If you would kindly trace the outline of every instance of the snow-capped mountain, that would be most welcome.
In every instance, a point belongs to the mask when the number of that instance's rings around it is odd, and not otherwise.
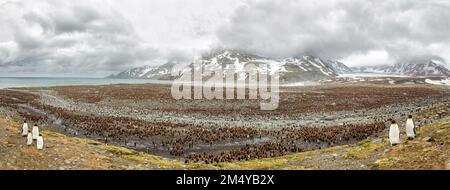
[[[129,78],[138,79],[145,79],[166,80],[173,80],[179,77],[175,76],[172,76],[171,73],[175,68],[178,64],[174,62],[166,62],[168,63],[158,66],[147,66],[139,67],[124,71],[117,74],[108,76],[108,78],[112,78],[131,79]]]
[[[168,63],[161,65],[155,68],[148,71],[139,78],[143,78],[151,79],[164,80],[173,80],[179,77],[177,76],[172,76],[172,74],[171,73],[176,70],[176,65],[177,67],[178,63],[172,62],[168,62]]]
[[[337,76],[336,69],[331,67],[329,63],[317,58],[309,56],[305,56],[297,58],[272,59],[231,50],[224,50],[211,53],[203,56],[200,62],[201,62],[205,70],[216,70],[222,68],[226,70],[232,69],[236,72],[241,72],[241,76],[237,76],[239,80],[247,79],[247,75],[244,73],[245,67],[251,64],[256,66],[267,65],[266,67],[259,67],[259,72],[270,73],[272,74],[278,72],[280,76],[280,82],[317,81],[315,80],[328,79]]]
[[[337,73],[340,74],[345,74],[354,72],[352,70],[352,69],[347,66],[343,63],[335,60],[328,60],[328,62],[333,70]]]
[[[223,50],[213,52],[203,55],[199,61],[205,70],[216,71],[222,69],[227,70],[232,69],[236,72],[244,71],[245,67],[250,64],[257,66],[267,63],[267,67],[259,67],[259,71],[273,74],[274,72],[278,72],[280,76],[280,82],[283,83],[305,81],[314,81],[333,78],[340,74],[351,72],[351,69],[346,66],[342,63],[337,61],[323,60],[319,58],[311,56],[294,57],[290,58],[276,59],[267,58],[233,50]],[[192,68],[197,65],[192,64],[182,69],[178,69],[180,75],[176,76],[171,75],[176,64],[170,62],[158,67],[142,67],[123,72],[113,76],[115,78],[145,78],[169,80],[178,78],[185,72],[190,70],[185,68]],[[238,79],[244,79],[248,76],[244,72]],[[203,76],[206,78],[209,76]]]
[[[447,69],[442,61],[434,60],[428,60],[424,61],[418,61],[400,62],[396,64],[392,65],[367,66],[361,67],[354,67],[351,69],[355,72],[377,73],[394,74],[404,75],[411,76],[443,76],[450,77],[450,70]]]
[[[258,66],[264,64],[269,66],[265,68],[258,68],[260,72],[265,72],[273,74],[275,72],[279,73],[281,83],[289,83],[307,81],[316,81],[328,79],[332,79],[338,75],[355,72],[358,73],[375,73],[390,74],[412,76],[443,76],[450,77],[450,70],[447,69],[443,61],[433,59],[429,60],[420,60],[400,62],[393,65],[366,66],[349,68],[344,64],[338,61],[330,60],[324,60],[320,58],[311,56],[306,56],[276,59],[268,58],[233,50],[222,50],[210,52],[204,55],[198,60],[202,65],[204,70],[217,71],[221,69],[226,70],[232,69],[237,73],[242,73],[238,78],[240,80],[248,78],[248,74],[243,72],[245,67],[251,64]],[[147,66],[135,68],[122,72],[116,75],[111,75],[110,78],[136,78],[166,80],[174,80],[179,78],[186,72],[190,72],[192,68],[199,66],[192,64],[182,64],[174,62],[169,62],[159,66]],[[208,77],[205,73],[202,78],[208,79]]]
[[[150,66],[142,66],[144,67],[139,67],[124,71],[117,74],[108,76],[108,78],[140,78],[148,72],[152,70],[158,69],[156,68],[158,67]]]

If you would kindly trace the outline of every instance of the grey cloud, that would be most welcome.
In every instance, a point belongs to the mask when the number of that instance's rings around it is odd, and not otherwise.
[[[31,24],[39,24],[46,34],[51,33],[56,35],[65,33],[84,32],[94,32],[106,34],[128,34],[133,35],[134,29],[131,23],[118,13],[111,10],[110,11],[101,13],[92,7],[75,5],[74,6],[64,7],[60,10],[57,10],[46,12],[43,15],[35,12],[30,12],[23,15],[23,19]]]
[[[326,58],[345,58],[355,54],[363,54],[373,51],[386,51],[392,59],[406,59],[441,58],[450,61],[450,2],[437,0],[380,0],[374,1],[350,0],[247,0],[242,7],[237,8],[229,19],[215,18],[230,14],[214,14],[224,10],[227,3],[218,4],[207,11],[200,12],[184,10],[183,14],[172,11],[172,4],[159,1],[171,13],[164,10],[147,13],[148,19],[140,16],[145,12],[132,12],[141,5],[151,6],[153,2],[141,2],[128,8],[122,7],[124,2],[115,1],[106,6],[101,6],[104,1],[92,1],[88,0],[72,1],[45,0],[40,1],[24,0],[24,1],[0,3],[2,31],[0,29],[0,74],[20,72],[57,73],[71,73],[89,76],[104,76],[137,66],[157,64],[169,60],[180,62],[190,60],[208,45],[242,50],[249,53],[272,57],[281,57],[303,55],[314,55]],[[209,1],[197,1],[198,6]],[[201,10],[202,6],[188,10]],[[178,14],[185,16],[178,21]],[[171,19],[162,19],[166,15]]]
[[[329,1],[299,0],[265,0],[255,1],[249,0],[246,5],[236,10],[229,23],[220,28],[217,33],[221,44],[228,48],[239,49],[256,54],[276,57],[293,56],[307,54],[331,58],[341,58],[356,53],[363,53],[372,50],[386,50],[392,58],[399,59],[418,54],[422,57],[427,56],[439,56],[429,49],[431,45],[438,43],[445,44],[446,48],[450,46],[450,5],[449,1],[432,0],[428,1],[414,0],[387,0],[373,1],[351,0]]]
[[[51,10],[29,11],[15,18],[22,20],[14,20],[9,23],[13,30],[14,44],[6,46],[0,43],[0,73],[20,72],[57,73],[64,75],[64,73],[91,76],[103,76],[136,66],[152,64],[152,60],[156,59],[162,56],[161,52],[156,48],[143,42],[136,33],[130,22],[118,13],[112,10],[98,10],[91,7],[71,4],[65,4]],[[24,11],[21,6],[17,6],[18,10]]]

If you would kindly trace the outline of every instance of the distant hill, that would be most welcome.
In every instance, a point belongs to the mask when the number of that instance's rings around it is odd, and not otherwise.
[[[400,62],[396,64],[392,65],[367,66],[361,67],[352,67],[353,72],[379,73],[392,74],[397,74],[411,76],[429,76],[427,77],[435,76],[439,76],[450,77],[450,70],[447,69],[442,61],[434,60],[423,60],[419,61]]]

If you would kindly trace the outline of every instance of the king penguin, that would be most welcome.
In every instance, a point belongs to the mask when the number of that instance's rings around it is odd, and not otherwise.
[[[32,145],[33,141],[32,134],[31,132],[28,132],[27,139],[27,145]]]
[[[399,128],[396,122],[397,121],[392,120],[389,132],[389,139],[391,146],[394,146],[400,143],[400,133]]]
[[[412,115],[409,115],[407,120],[406,123],[406,133],[409,140],[410,140],[414,139],[416,134],[415,127],[412,117]]]
[[[35,124],[32,129],[32,136],[33,140],[37,140],[37,139],[39,136],[39,129],[37,125]]]
[[[44,145],[44,143],[42,135],[40,134],[37,139],[37,149],[42,150]]]
[[[25,137],[28,135],[28,125],[26,121],[24,121],[22,128],[22,136]]]

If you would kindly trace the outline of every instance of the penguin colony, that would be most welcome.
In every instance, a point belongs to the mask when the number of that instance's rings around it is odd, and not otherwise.
[[[42,150],[44,146],[44,141],[42,135],[43,134],[40,134],[38,126],[36,124],[31,128],[33,129],[29,130],[28,124],[25,120],[22,126],[22,131],[21,133],[22,137],[26,137],[26,144],[29,146],[31,146],[35,140],[37,149]]]
[[[345,124],[341,126],[328,127],[324,128],[311,127],[297,128],[284,128],[278,131],[271,131],[272,135],[275,139],[269,142],[264,143],[261,145],[245,145],[244,147],[234,150],[210,153],[192,154],[186,155],[185,163],[194,162],[199,162],[210,163],[236,161],[241,161],[269,157],[280,156],[292,153],[299,152],[311,149],[320,149],[340,144],[343,142],[357,141],[362,140],[374,133],[382,132],[385,128],[384,122],[378,122],[373,124],[369,124],[362,126],[350,124]],[[43,149],[44,142],[41,134],[39,134],[39,128],[35,124],[30,133],[26,120],[22,126],[22,136],[27,137],[27,145],[31,145],[35,141],[38,149]],[[392,120],[389,129],[389,143],[394,146],[400,143],[400,130],[396,121]],[[169,150],[172,155],[179,156],[183,155],[184,144],[180,140],[172,142],[163,142],[168,144],[173,143]],[[405,129],[409,140],[415,138],[415,128],[411,114],[407,119]],[[248,131],[239,131],[243,133],[248,134]],[[114,134],[110,136],[114,139]],[[255,138],[262,138],[260,136]],[[253,136],[257,134],[256,132]]]
[[[83,115],[62,109],[44,105],[43,109],[55,114],[57,116],[64,119],[65,123],[70,125],[78,132],[74,135],[82,135],[118,145],[124,145],[130,148],[152,153],[152,149],[159,151],[163,150],[175,157],[184,157],[186,162],[202,162],[207,163],[233,161],[238,161],[277,156],[308,150],[325,148],[330,146],[354,142],[365,139],[372,134],[382,132],[386,127],[385,122],[379,120],[374,123],[361,125],[348,124],[344,123],[342,126],[322,127],[303,127],[299,128],[289,127],[278,130],[265,130],[248,127],[236,127],[224,126],[208,128],[182,123],[147,121],[139,120],[126,117],[100,117],[93,115]],[[228,150],[204,152],[194,152],[199,145],[204,146],[209,145],[211,150],[214,150],[214,145],[218,143],[225,143],[242,142],[248,140],[262,140],[265,138],[270,138],[268,142],[253,144],[243,144]],[[393,121],[389,130],[390,143],[394,145],[399,143],[399,133],[398,125]],[[141,149],[136,148],[138,143],[150,141],[152,143],[143,145]],[[409,127],[412,119],[413,118],[409,118],[411,121],[407,121]]]
[[[244,147],[236,150],[226,151],[218,153],[212,153],[192,154],[187,156],[185,162],[199,162],[210,163],[234,161],[242,161],[260,158],[272,157],[285,155],[291,153],[299,152],[307,150],[326,148],[335,145],[345,144],[347,142],[354,142],[365,139],[372,134],[383,131],[386,128],[384,122],[378,122],[373,124],[360,125],[346,124],[339,126],[320,128],[314,127],[292,128],[285,128],[275,132],[274,133],[275,140],[259,145],[247,145]]]
[[[242,109],[237,111],[240,116],[262,117],[271,116],[278,116],[282,117],[296,114],[296,110],[301,110],[306,113],[313,113],[348,110],[346,111],[377,108],[381,105],[396,103],[400,103],[410,99],[423,98],[428,101],[434,97],[445,96],[448,92],[443,93],[438,90],[426,88],[414,88],[406,87],[386,88],[383,86],[369,86],[365,85],[351,86],[342,85],[337,87],[321,87],[312,91],[298,91],[296,87],[286,88],[286,91],[280,94],[280,109],[269,112],[259,111],[259,104],[255,102],[256,109]],[[211,115],[235,114],[236,110],[224,109],[207,109],[210,108],[220,108],[224,105],[222,101],[208,101],[200,102],[201,107],[207,107],[204,109],[199,109],[191,110],[189,106],[186,106],[189,101],[178,101],[173,99],[170,93],[170,86],[156,85],[110,85],[101,87],[95,86],[85,86],[59,87],[49,88],[62,96],[82,102],[95,103],[107,100],[132,100],[138,102],[142,100],[157,100],[172,106],[158,105],[157,111],[164,112],[178,113],[182,114],[195,112],[206,116]],[[367,101],[366,97],[372,97],[375,101]],[[348,98],[348,101],[339,101],[343,97]],[[335,106],[328,106],[334,102]],[[184,108],[178,110],[182,105]]]
[[[242,160],[274,156],[306,150],[326,148],[330,146],[353,142],[365,138],[369,135],[380,131],[385,129],[385,122],[361,125],[344,124],[345,128],[341,126],[321,128],[310,127],[294,128],[286,128],[278,130],[267,130],[255,129],[251,127],[239,127],[223,125],[212,127],[198,127],[208,125],[199,120],[197,125],[178,123],[169,120],[156,122],[138,120],[127,117],[106,117],[94,115],[86,115],[46,105],[30,103],[32,107],[45,111],[52,115],[63,119],[62,125],[68,126],[66,133],[94,138],[105,142],[129,147],[138,150],[152,152],[152,150],[148,151],[149,144],[141,144],[144,148],[137,148],[141,142],[149,142],[158,152],[167,151],[172,155],[185,157],[187,162],[206,162]],[[35,97],[24,93],[20,98],[6,98],[1,103],[13,107],[18,103],[31,102]],[[49,116],[18,110],[21,116],[39,123],[45,123],[49,121]],[[230,149],[217,150],[214,146],[218,143],[224,143],[245,142],[248,138],[262,143],[241,144]],[[196,152],[199,146],[206,147],[210,145],[209,151],[213,150],[214,152],[208,152],[204,148]],[[333,129],[342,131],[352,135],[338,135]],[[318,112],[327,111],[319,109],[311,112]],[[369,131],[359,131],[360,127]],[[200,113],[212,111],[205,109]],[[33,139],[32,131],[29,138]],[[393,141],[392,145],[399,144]],[[252,113],[257,116],[260,113]],[[314,105],[309,107],[313,109]],[[395,115],[400,113],[391,113]],[[386,117],[395,117],[390,115]]]

